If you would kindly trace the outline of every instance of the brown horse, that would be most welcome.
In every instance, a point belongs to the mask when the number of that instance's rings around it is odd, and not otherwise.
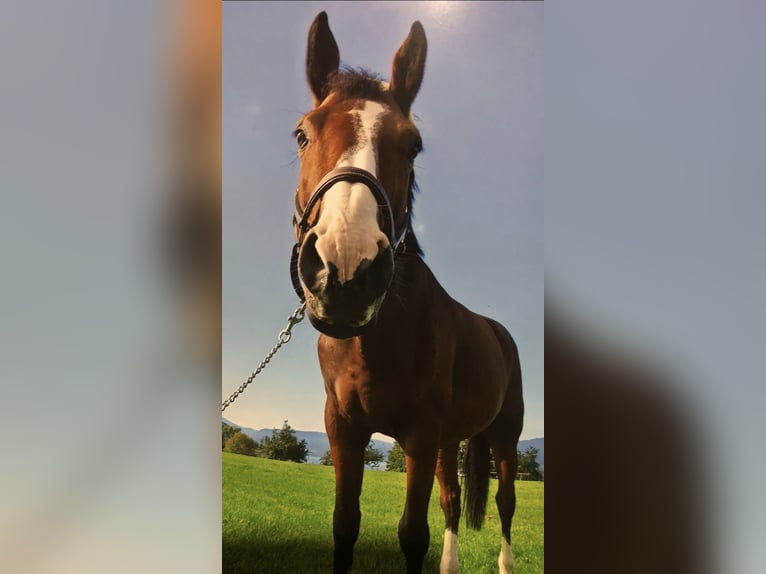
[[[389,84],[366,73],[339,69],[339,50],[323,11],[315,18],[308,35],[307,76],[314,102],[313,110],[302,117],[295,131],[301,164],[294,223],[297,237],[291,268],[296,291],[305,302],[310,321],[320,332],[318,353],[326,390],[325,423],[337,476],[334,518],[334,573],[349,572],[361,521],[359,501],[363,478],[364,452],[373,431],[394,437],[406,452],[407,490],[404,512],[399,524],[399,539],[409,573],[420,573],[429,544],[427,509],[435,474],[438,479],[446,525],[440,572],[457,572],[457,535],[461,509],[457,462],[459,441],[470,436],[466,459],[466,523],[478,529],[484,520],[489,482],[491,447],[500,483],[496,498],[503,533],[498,564],[502,573],[512,572],[511,523],[515,507],[514,481],[517,462],[517,442],[522,428],[523,404],[518,353],[512,337],[499,323],[470,311],[447,295],[426,265],[410,224],[414,187],[413,163],[423,144],[409,111],[423,79],[427,44],[423,27],[416,21],[394,58]]]

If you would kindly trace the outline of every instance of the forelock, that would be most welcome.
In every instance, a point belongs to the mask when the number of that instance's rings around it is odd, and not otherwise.
[[[342,70],[334,74],[330,79],[328,83],[329,92],[334,92],[344,98],[361,99],[380,102],[386,104],[389,98],[385,83],[379,75],[363,69],[342,68]]]

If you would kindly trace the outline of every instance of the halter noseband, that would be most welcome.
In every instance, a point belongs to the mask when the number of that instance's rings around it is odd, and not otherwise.
[[[403,251],[404,245],[403,241],[408,229],[408,219],[401,230],[397,235],[391,203],[381,184],[373,174],[363,169],[349,166],[337,168],[326,174],[316,187],[304,209],[301,209],[299,202],[299,189],[295,192],[295,209],[293,217],[293,225],[296,229],[297,240],[292,250],[290,270],[293,287],[301,302],[305,300],[305,295],[301,286],[298,268],[298,259],[301,247],[307,233],[313,226],[308,224],[308,219],[315,206],[328,190],[338,182],[343,181],[354,183],[361,183],[367,186],[373,195],[383,216],[382,231],[387,237],[395,257]]]

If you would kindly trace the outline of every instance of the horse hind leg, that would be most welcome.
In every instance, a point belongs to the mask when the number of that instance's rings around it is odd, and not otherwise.
[[[498,560],[499,574],[512,574],[514,566],[514,560],[511,548],[511,525],[516,505],[516,500],[514,482],[517,469],[517,448],[520,425],[514,425],[507,422],[497,420],[490,429],[489,438],[493,453],[498,477],[498,490],[496,496],[496,502],[501,523],[501,550]]]
[[[503,406],[495,419],[488,428],[486,434],[493,453],[498,479],[498,491],[496,495],[496,502],[501,522],[501,550],[498,560],[499,574],[512,574],[514,566],[514,559],[511,549],[511,525],[516,505],[515,488],[514,484],[518,461],[517,446],[523,425],[524,409],[522,390],[522,376],[517,349],[515,343],[507,332],[497,323],[493,324],[501,339],[505,339],[508,344],[506,358],[509,364],[509,383]]]
[[[514,566],[514,560],[511,548],[511,525],[516,503],[514,483],[517,465],[517,455],[514,447],[495,454],[495,462],[498,475],[498,491],[496,497],[496,503],[501,522],[501,531],[502,537],[501,550],[498,560],[499,574],[512,574]]]
[[[461,511],[460,502],[461,490],[457,473],[457,463],[458,443],[439,450],[437,462],[436,473],[440,488],[440,502],[445,518],[445,530],[443,551],[440,566],[440,574],[457,574],[459,567],[457,544],[458,528]]]

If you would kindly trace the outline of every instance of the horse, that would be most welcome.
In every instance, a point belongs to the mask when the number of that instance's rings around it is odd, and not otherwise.
[[[457,540],[461,512],[469,528],[479,529],[484,521],[489,487],[491,449],[498,477],[497,506],[501,523],[499,570],[505,574],[512,572],[511,524],[516,505],[514,488],[518,439],[522,429],[524,410],[518,349],[512,337],[500,323],[472,312],[449,296],[428,268],[411,224],[415,188],[414,161],[423,146],[410,111],[424,76],[427,42],[423,26],[416,20],[394,57],[389,83],[372,73],[340,66],[339,50],[324,11],[315,17],[308,34],[306,73],[314,108],[300,119],[295,129],[300,167],[293,222],[296,238],[291,259],[291,278],[312,325],[319,331],[318,356],[326,393],[324,417],[335,472],[334,541],[333,572],[349,573],[361,522],[359,499],[362,487],[365,449],[374,431],[391,436],[402,446],[406,456],[406,499],[397,534],[408,574],[421,573],[431,538],[426,515],[435,475],[438,480],[446,530],[439,572],[451,574],[458,571]],[[461,510],[461,487],[458,477],[458,448],[466,437],[465,504]]]

